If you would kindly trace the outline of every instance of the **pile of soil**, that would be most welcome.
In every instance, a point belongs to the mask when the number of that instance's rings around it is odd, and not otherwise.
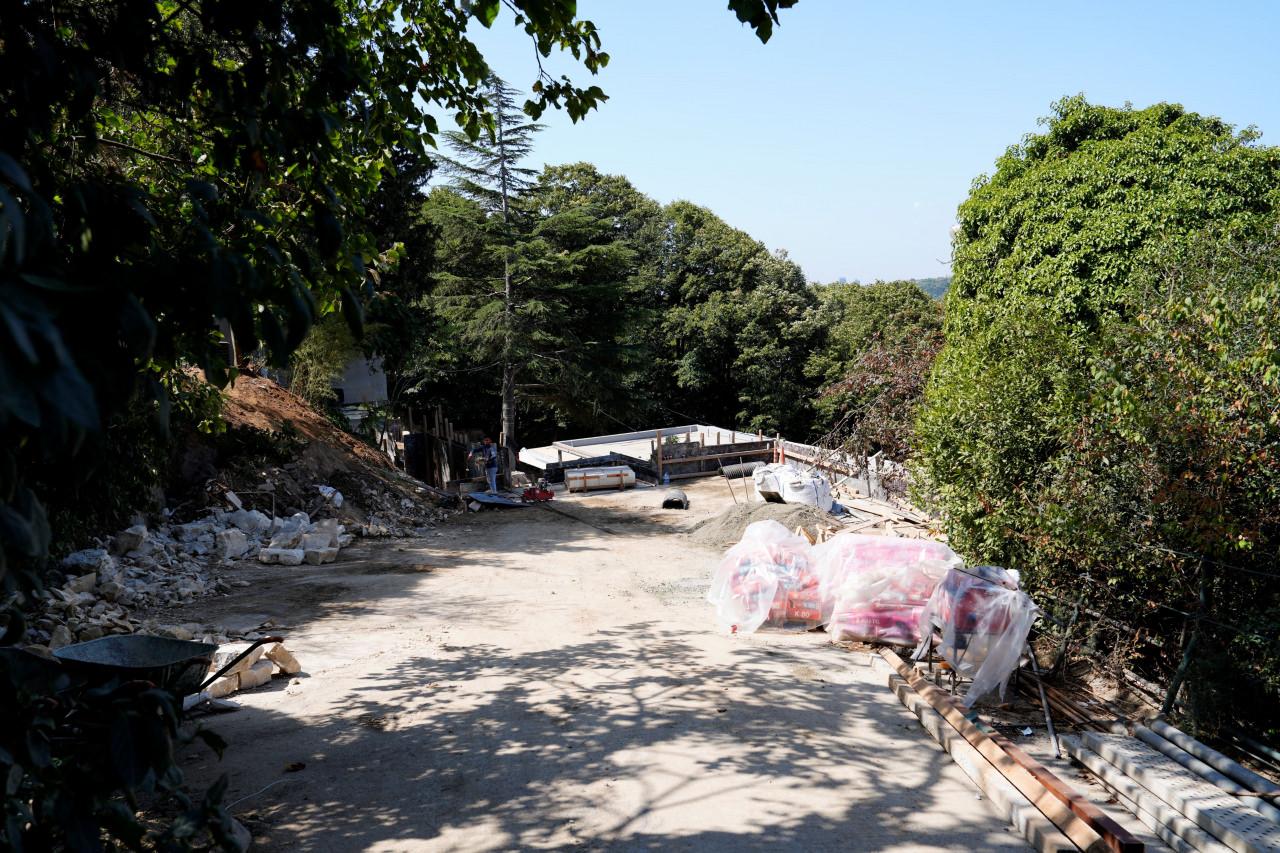
[[[721,513],[697,524],[687,535],[694,543],[718,549],[727,548],[737,543],[748,525],[756,521],[771,519],[779,522],[790,530],[803,527],[811,533],[816,533],[819,527],[832,525],[835,521],[830,514],[812,506],[800,504],[752,503],[733,506]]]
[[[335,463],[356,464],[363,463],[377,469],[389,470],[393,467],[385,454],[341,429],[301,398],[270,379],[262,376],[240,375],[224,392],[223,417],[229,428],[250,428],[269,433],[279,433],[286,430],[294,431],[300,438],[336,453]]]
[[[224,506],[224,492],[233,491],[245,507],[284,518],[296,512],[335,517],[361,535],[403,535],[443,518],[439,494],[396,469],[385,453],[346,431],[301,398],[265,376],[241,375],[224,392],[222,415],[227,431],[215,437],[191,436],[179,465],[187,493],[179,516],[197,515],[210,505]],[[343,494],[342,506],[336,506],[319,490],[321,486],[333,487]]]

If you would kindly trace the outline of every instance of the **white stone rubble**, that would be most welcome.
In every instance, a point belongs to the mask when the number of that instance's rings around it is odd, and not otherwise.
[[[249,585],[245,580],[224,581],[217,576],[216,567],[242,559],[257,559],[262,563],[292,566],[329,563],[337,559],[340,548],[349,546],[355,538],[333,517],[313,522],[305,512],[279,519],[241,507],[231,511],[217,509],[205,517],[181,524],[161,524],[152,530],[138,523],[102,541],[107,547],[88,548],[65,556],[60,565],[65,580],[35,596],[35,610],[29,621],[28,648],[43,655],[63,646],[118,633],[163,633],[183,639],[218,636],[197,626],[192,631],[176,626],[147,625],[131,614],[134,609],[180,605],[210,595]]]

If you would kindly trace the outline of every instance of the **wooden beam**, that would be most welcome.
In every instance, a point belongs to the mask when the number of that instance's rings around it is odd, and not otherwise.
[[[1047,790],[1063,802],[1079,817],[1101,835],[1109,849],[1117,853],[1143,853],[1146,845],[1094,804],[1081,796],[1063,780],[999,733],[994,732],[988,735],[992,741],[1043,784]]]
[[[917,693],[939,713],[993,766],[1024,796],[1078,847],[1087,853],[1102,853],[1110,849],[1099,833],[1088,825],[1029,772],[1006,753],[962,714],[951,698],[921,677],[914,667],[908,665],[894,652],[882,648],[879,653]]]
[[[657,429],[655,435],[655,442],[656,450],[655,454],[656,472],[656,480],[660,485],[663,481],[663,440],[662,429]]]

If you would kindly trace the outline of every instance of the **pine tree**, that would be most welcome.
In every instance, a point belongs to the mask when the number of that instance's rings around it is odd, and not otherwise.
[[[456,156],[445,161],[456,191],[480,205],[500,225],[502,264],[501,310],[495,314],[491,305],[479,304],[470,306],[474,319],[471,337],[482,339],[490,350],[496,350],[502,367],[501,444],[507,455],[508,471],[515,465],[513,455],[517,446],[517,376],[519,369],[516,337],[519,333],[516,312],[517,295],[513,283],[513,265],[520,224],[515,202],[519,195],[532,187],[536,171],[520,165],[533,149],[533,136],[545,126],[528,120],[517,105],[518,92],[492,74],[486,84],[492,119],[491,132],[473,139],[457,131],[446,133],[447,143]]]

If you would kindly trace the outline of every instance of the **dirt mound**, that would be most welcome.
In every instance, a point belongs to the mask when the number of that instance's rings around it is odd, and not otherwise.
[[[364,535],[402,535],[441,519],[440,495],[396,469],[386,454],[338,426],[302,399],[272,380],[263,376],[241,375],[224,393],[222,415],[228,429],[218,436],[192,435],[182,451],[181,478],[187,492],[178,515],[194,517],[212,506],[225,506],[225,492],[233,491],[245,508],[284,518],[300,511],[314,517],[336,517],[352,531]],[[329,488],[342,492],[342,503],[335,503]]]
[[[790,530],[802,526],[814,534],[820,526],[833,524],[834,519],[830,514],[811,506],[800,504],[754,503],[730,507],[723,512],[697,524],[687,535],[695,543],[718,549],[727,548],[737,543],[748,525],[756,521],[771,519],[779,522]]]
[[[223,417],[229,427],[248,427],[275,434],[290,428],[309,442],[316,442],[354,457],[377,468],[390,469],[392,465],[387,457],[374,448],[339,428],[301,398],[266,377],[241,375],[224,393]]]

